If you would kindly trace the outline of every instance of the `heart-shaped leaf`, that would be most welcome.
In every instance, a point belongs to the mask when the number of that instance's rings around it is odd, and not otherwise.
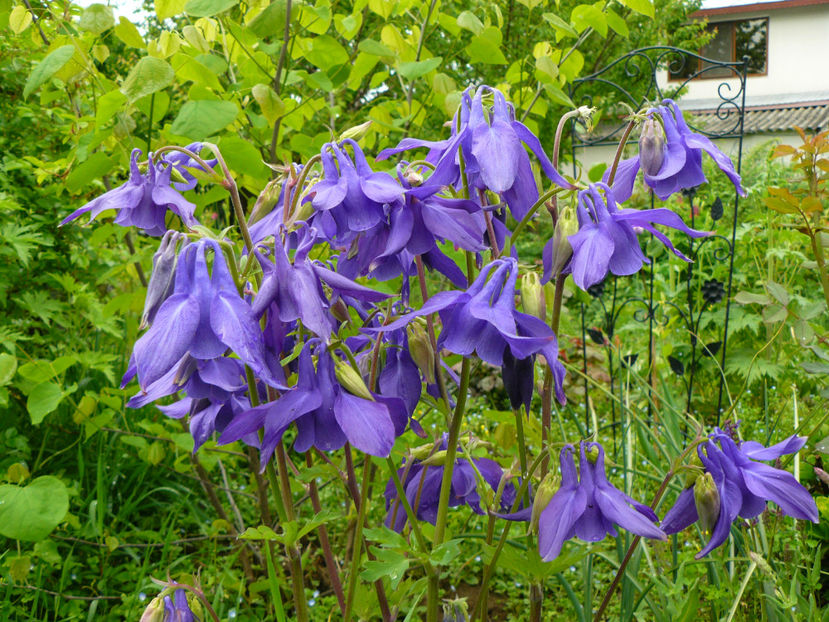
[[[29,541],[43,540],[64,518],[69,508],[69,500],[66,487],[60,480],[52,476],[41,476],[32,481],[28,486],[0,485],[0,535],[11,539]]]

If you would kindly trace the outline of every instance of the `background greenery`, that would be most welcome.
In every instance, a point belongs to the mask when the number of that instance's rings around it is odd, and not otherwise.
[[[239,447],[219,448],[210,441],[194,457],[188,431],[153,408],[127,412],[119,381],[136,334],[154,242],[103,221],[91,228],[55,226],[71,211],[123,179],[130,151],[211,138],[220,146],[248,204],[277,172],[267,166],[303,161],[347,128],[372,120],[361,145],[372,154],[408,135],[440,139],[466,85],[486,83],[505,90],[526,122],[549,146],[571,82],[628,50],[657,42],[695,49],[703,39],[700,27],[686,25],[693,2],[630,0],[580,4],[575,1],[426,2],[422,0],[337,2],[165,0],[146,5],[151,19],[136,25],[99,4],[83,9],[64,1],[0,0],[0,452],[1,497],[27,490],[23,515],[0,513],[0,618],[11,620],[137,619],[156,589],[149,577],[200,583],[222,619],[261,620],[274,615],[260,548],[235,538],[258,515],[246,458]],[[746,436],[774,442],[792,433],[793,395],[810,449],[800,459],[800,477],[818,496],[827,490],[811,473],[826,448],[826,385],[818,354],[827,327],[808,244],[787,215],[766,209],[767,186],[788,183],[794,175],[761,149],[747,157],[743,172],[749,192],[738,230],[735,289],[761,296],[733,309],[731,348],[725,371],[733,395],[745,388],[738,406]],[[749,578],[734,619],[826,619],[822,569],[827,526],[798,525],[771,512],[739,543],[700,563],[692,560],[699,541],[686,533],[668,544],[639,549],[612,614],[627,619],[684,620],[727,617],[744,578]],[[544,581],[546,610],[551,617],[586,620],[626,549],[625,536],[591,548],[577,544],[553,564],[541,564],[516,532],[502,557],[489,603],[492,619],[517,620],[527,614],[528,583]],[[682,358],[688,337],[671,322],[664,327],[654,370],[661,428],[658,447],[673,456],[680,446],[686,394],[667,357]],[[452,514],[453,545],[443,562],[443,592],[473,598],[489,549],[480,543],[487,520],[459,511]],[[416,620],[424,583],[415,566],[410,567],[401,542],[379,528],[369,532],[378,561],[361,578],[386,577],[391,605]],[[493,369],[475,371],[475,408],[466,429],[492,440],[503,465],[515,454],[513,420]],[[336,511],[327,524],[336,549],[344,555],[356,510],[345,506],[334,466],[317,465],[293,483],[303,521],[315,515],[305,492],[311,477],[320,482],[322,506]],[[313,531],[305,537],[306,595],[316,620],[327,620],[336,608]],[[613,455],[646,498],[666,466],[636,438],[628,454]],[[607,351],[617,358],[641,347],[644,327],[629,320],[619,332],[622,342],[590,346],[591,372],[601,385]],[[227,194],[219,187],[189,193],[201,220],[218,228],[230,222]],[[633,422],[645,417],[644,356],[640,356],[617,395]],[[661,258],[656,298],[669,301],[679,295],[683,265]],[[577,439],[585,414],[574,383],[572,405],[557,414],[562,435]],[[695,198],[703,224],[716,196],[729,197],[726,180],[714,173]],[[561,333],[580,336],[579,296],[571,291]],[[699,392],[690,411],[710,424],[715,414],[709,391]],[[360,614],[369,618],[378,608],[369,583],[360,586]],[[600,425],[611,423],[608,398],[599,391],[591,410]],[[579,336],[561,343],[575,370],[580,366]],[[700,363],[700,387],[719,380],[716,364]],[[523,243],[538,250],[550,233],[542,223]],[[715,329],[721,318],[714,308],[703,313],[702,330]],[[539,426],[532,417],[527,431],[532,446],[540,446]],[[750,575],[749,549],[764,557]],[[378,505],[368,520],[376,528],[383,518]],[[829,513],[827,498],[817,499],[824,519]],[[716,265],[701,263],[714,279]],[[674,205],[687,216],[687,202]]]

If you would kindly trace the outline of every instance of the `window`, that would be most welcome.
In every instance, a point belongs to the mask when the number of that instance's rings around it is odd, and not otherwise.
[[[709,23],[708,30],[714,33],[714,38],[699,52],[702,57],[725,62],[738,62],[745,56],[749,57],[747,72],[750,75],[765,75],[767,71],[767,43],[768,21],[767,17],[737,21]],[[670,80],[683,80],[712,64],[689,58],[682,70],[670,72]],[[723,78],[734,77],[733,72],[725,68],[715,68],[701,74],[699,78]]]

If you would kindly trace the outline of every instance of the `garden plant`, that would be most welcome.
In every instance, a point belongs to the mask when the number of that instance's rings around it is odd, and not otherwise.
[[[691,5],[630,0],[568,6],[526,2],[471,6],[423,2],[269,3],[204,0],[158,2],[141,29],[106,6],[24,2],[0,8],[7,114],[0,182],[2,251],[16,267],[0,269],[7,320],[0,324],[0,398],[9,416],[2,432],[6,483],[0,487],[4,614],[8,619],[260,620],[397,619],[455,620],[644,619],[828,619],[822,580],[829,478],[818,466],[827,447],[825,318],[829,292],[824,221],[829,144],[824,134],[773,152],[788,161],[749,157],[741,173],[717,145],[689,126],[678,98],[653,101],[625,116],[626,129],[606,166],[569,176],[562,161],[571,124],[600,122],[602,107],[576,106],[565,93],[585,66],[663,34],[651,19],[661,9],[676,44],[697,45],[705,36],[683,23]],[[623,288],[647,272],[664,274],[664,299],[690,259],[682,249],[713,234],[729,189],[751,206],[738,231],[733,358],[700,369],[700,378],[729,386],[724,409],[704,389],[686,403],[666,370],[627,358],[625,388],[617,391],[579,354],[579,309],[604,283]],[[607,424],[610,405],[631,413],[621,433]],[[618,337],[601,345],[619,357],[636,340]],[[661,346],[676,376],[681,344]],[[688,225],[695,202],[720,207]],[[698,326],[718,323],[716,311],[703,309]],[[18,52],[37,50],[34,65]]]

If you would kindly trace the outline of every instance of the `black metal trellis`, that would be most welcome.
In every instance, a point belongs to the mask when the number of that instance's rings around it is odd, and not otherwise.
[[[582,347],[586,428],[590,432],[590,391],[588,379],[588,339],[604,347],[611,391],[611,424],[615,446],[617,422],[615,398],[622,395],[622,371],[636,362],[639,354],[620,355],[614,365],[613,342],[622,313],[633,307],[632,320],[647,324],[648,420],[652,420],[652,397],[655,348],[654,326],[667,327],[670,313],[677,316],[689,340],[687,364],[672,355],[666,357],[671,370],[685,382],[685,412],[691,412],[698,366],[705,357],[715,358],[719,354],[719,385],[717,389],[716,423],[720,423],[725,385],[725,369],[734,263],[734,250],[739,209],[739,197],[735,188],[730,236],[719,233],[695,242],[692,238],[685,242],[685,254],[694,262],[688,264],[684,276],[684,296],[675,300],[654,300],[655,265],[652,261],[643,278],[621,281],[611,275],[604,283],[591,289],[591,303],[581,302]],[[739,62],[725,62],[706,58],[692,52],[669,46],[652,46],[632,51],[616,59],[601,69],[574,82],[570,90],[570,97],[576,105],[601,105],[605,109],[617,114],[618,123],[603,123],[591,134],[576,122],[572,126],[573,174],[577,174],[576,150],[580,148],[617,145],[627,125],[625,104],[636,111],[650,103],[658,103],[667,96],[666,91],[677,94],[690,82],[713,72],[721,80],[711,86],[716,92],[716,103],[710,106],[724,129],[713,133],[695,125],[693,119],[686,119],[691,129],[712,139],[736,139],[738,149],[736,171],[741,172],[744,129],[746,80],[748,57]],[[700,329],[703,312],[724,300],[724,318],[718,340],[700,344]],[[697,286],[700,275],[696,265],[703,256],[711,257],[716,264],[727,265],[727,274],[722,281],[712,278]],[[689,63],[698,63],[699,69],[680,81],[661,84],[657,76],[660,70],[679,75]],[[685,193],[690,209],[689,225],[695,229],[695,188]],[[711,206],[712,221],[719,222],[723,215],[723,199],[718,196]],[[597,308],[603,330],[591,328],[586,318]],[[637,292],[623,291],[629,283]],[[654,195],[650,193],[650,205],[654,207]]]

